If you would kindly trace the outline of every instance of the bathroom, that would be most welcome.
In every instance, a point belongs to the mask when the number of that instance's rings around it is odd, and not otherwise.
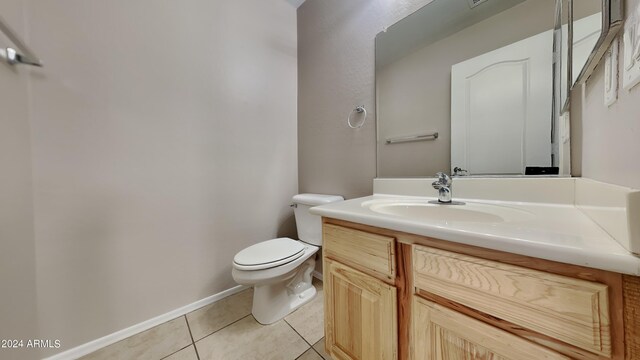
[[[377,223],[385,214],[340,217],[343,204],[380,194],[437,200],[440,192],[432,186],[438,171],[453,175],[450,66],[506,45],[502,43],[448,63],[442,84],[433,75],[403,76],[413,87],[382,97],[385,75],[381,71],[382,40],[398,26],[448,0],[317,0],[55,1],[1,0],[0,9],[0,101],[0,359],[292,359],[353,358],[408,358],[416,336],[402,311],[415,295],[407,292],[411,261],[431,254],[419,250],[404,258],[406,247],[427,246],[502,263],[508,257],[430,243],[423,237],[437,237],[455,244],[441,228]],[[590,347],[583,338],[563,338],[562,327],[549,334],[541,324],[530,326],[485,309],[480,311],[531,332],[514,334],[567,359],[640,359],[640,334],[627,329],[640,328],[640,318],[618,308],[640,272],[634,259],[637,247],[637,191],[640,187],[640,86],[633,86],[634,69],[625,63],[637,57],[639,0],[588,0],[615,21],[605,22],[610,34],[583,55],[584,64],[569,71],[551,60],[556,81],[546,99],[553,108],[550,124],[556,137],[544,144],[554,159],[536,169],[559,173],[526,177],[471,170],[470,176],[453,176],[452,201],[493,204],[544,201],[582,212],[585,221],[600,216],[574,206],[579,188],[591,189],[626,212],[591,223],[620,255],[613,263],[597,265],[582,252],[563,262],[562,252],[519,247],[514,254],[546,260],[544,269],[515,259],[516,265],[542,272],[560,263],[599,271],[584,281],[607,284],[612,318],[609,346]],[[328,240],[336,247],[344,226],[369,235],[354,239],[394,240],[393,275],[373,277],[397,288],[394,315],[389,353],[372,351],[374,343],[342,354],[327,340],[326,305]],[[301,239],[294,211],[306,209],[293,201],[295,194],[339,195],[348,201],[329,203],[321,215],[328,219],[322,249],[308,257],[315,260],[312,284],[316,292],[307,303],[267,326],[252,316],[253,288],[239,283],[233,277],[234,256],[253,245],[275,238]],[[561,35],[568,33],[569,0],[526,0],[507,10],[495,10],[495,16],[536,4],[517,23],[530,31],[516,40],[554,29]],[[383,134],[406,113],[388,115],[388,105],[403,109],[418,108],[434,116],[422,120],[424,127]],[[7,63],[7,48],[13,48],[27,60],[40,60],[42,67]],[[437,139],[386,144],[388,138],[436,132]],[[431,217],[459,216],[463,207],[441,205]],[[487,9],[496,0],[476,1],[459,0],[471,11]],[[457,236],[464,246],[481,247],[469,237]],[[506,32],[502,31],[473,44],[495,41]],[[557,270],[553,276],[575,277],[571,270]],[[460,311],[477,307],[459,298]],[[590,73],[579,79],[586,62]],[[511,252],[497,244],[490,250]],[[477,321],[500,327],[484,317]],[[419,84],[427,93],[416,93]]]

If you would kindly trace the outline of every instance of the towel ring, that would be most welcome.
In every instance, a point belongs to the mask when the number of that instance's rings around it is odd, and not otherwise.
[[[353,129],[361,128],[365,123],[366,121],[367,116],[367,112],[363,104],[362,106],[358,106],[353,110],[352,110],[348,117],[347,122],[349,127]],[[351,118],[354,113],[355,113],[359,114],[364,113],[364,118],[359,125],[355,126],[351,123]]]

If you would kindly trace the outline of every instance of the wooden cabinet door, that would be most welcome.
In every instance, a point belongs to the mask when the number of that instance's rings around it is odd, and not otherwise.
[[[396,288],[368,275],[329,259],[325,258],[324,263],[325,328],[325,341],[326,349],[334,359],[390,360],[397,358],[397,321]]]
[[[609,299],[609,287],[605,284],[548,273],[541,271],[497,262],[424,246],[414,246],[413,258],[414,280],[416,288],[449,300],[519,326],[609,358],[612,352],[611,343]]]
[[[411,348],[412,359],[417,360],[532,360],[555,359],[570,359],[562,355],[509,333],[442,306],[414,296],[413,306],[412,333],[413,340]]]

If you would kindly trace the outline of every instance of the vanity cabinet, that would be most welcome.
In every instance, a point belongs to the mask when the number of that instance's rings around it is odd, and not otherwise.
[[[396,347],[397,322],[396,313],[396,289],[380,280],[332,260],[328,260],[324,262],[326,276],[324,285],[326,314],[330,314],[325,320],[325,337],[328,351],[334,359],[396,359],[397,352]]]
[[[335,359],[426,359],[431,360],[530,359],[635,360],[640,342],[635,327],[640,323],[638,278],[609,272],[476,247],[333,219],[323,218],[323,253],[325,292],[325,344],[327,352]]]
[[[511,323],[554,338],[583,349],[609,357],[611,352],[608,294],[608,286],[601,283],[588,281],[483,259],[423,246],[414,245],[413,264],[415,286],[418,293],[424,292],[438,296]]]
[[[413,302],[414,313],[412,322],[413,354],[412,358],[417,360],[486,359],[540,360],[545,359],[570,359],[543,347],[535,344],[457,312],[415,296]]]
[[[323,230],[323,269],[325,305],[325,339],[326,351],[335,359],[345,359],[362,360],[375,359],[386,360],[397,359],[397,290],[393,283],[395,275],[395,255],[394,250],[395,242],[393,238],[326,224]]]
[[[323,228],[323,253],[326,258],[333,259],[369,274],[385,282],[394,283],[396,274],[395,238],[331,224],[325,224]]]

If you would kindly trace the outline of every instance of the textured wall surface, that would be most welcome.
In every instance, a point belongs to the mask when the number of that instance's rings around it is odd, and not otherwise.
[[[0,61],[0,257],[0,339],[30,339],[36,336],[36,310],[35,245],[33,225],[33,196],[31,168],[31,144],[28,113],[28,69],[12,67]],[[2,0],[0,4],[0,14],[14,30],[23,34],[25,29],[25,10],[24,2],[20,0]],[[38,357],[24,349],[12,349],[0,348],[0,359],[32,359]],[[10,42],[0,34],[0,47],[12,46]]]
[[[624,45],[620,40],[619,52],[619,72],[620,86],[617,102],[610,107],[604,106],[604,59],[600,64],[583,89],[572,94],[575,103],[572,109],[572,150],[577,158],[581,158],[580,168],[574,167],[573,173],[597,180],[640,189],[640,85],[628,91],[622,89],[621,77],[624,65],[623,59]],[[625,14],[629,14],[639,4],[640,0],[627,0]]]
[[[426,4],[431,0],[307,0],[298,10],[298,141],[299,183],[300,191],[343,195],[348,198],[372,194],[372,181],[376,174],[375,99],[374,39],[377,33]],[[366,123],[362,128],[355,130],[348,128],[346,121],[348,115],[356,105],[365,105],[369,115]]]
[[[54,2],[12,0],[14,4],[27,3],[26,13],[10,16],[16,20],[26,19],[29,43],[44,60],[46,67],[32,72],[29,85],[18,83],[23,92],[14,98],[0,96],[4,113],[7,105],[16,105],[16,120],[2,117],[2,147],[7,127],[18,134],[10,149],[20,157],[2,169],[15,169],[12,199],[19,205],[20,217],[26,242],[20,249],[27,252],[24,279],[36,270],[39,339],[61,339],[63,350],[85,343],[232,287],[231,262],[236,252],[247,246],[280,235],[294,235],[293,214],[288,205],[297,188],[297,146],[296,131],[297,62],[296,9],[283,0],[217,1],[199,0],[177,1],[104,1],[62,0]],[[0,79],[20,79],[21,74],[10,74],[2,65]],[[33,168],[33,211],[30,207],[31,164]],[[35,232],[35,248],[29,248],[28,231]],[[27,308],[33,295],[16,298]],[[31,212],[35,225],[28,226]],[[5,222],[0,225],[4,240]]]

